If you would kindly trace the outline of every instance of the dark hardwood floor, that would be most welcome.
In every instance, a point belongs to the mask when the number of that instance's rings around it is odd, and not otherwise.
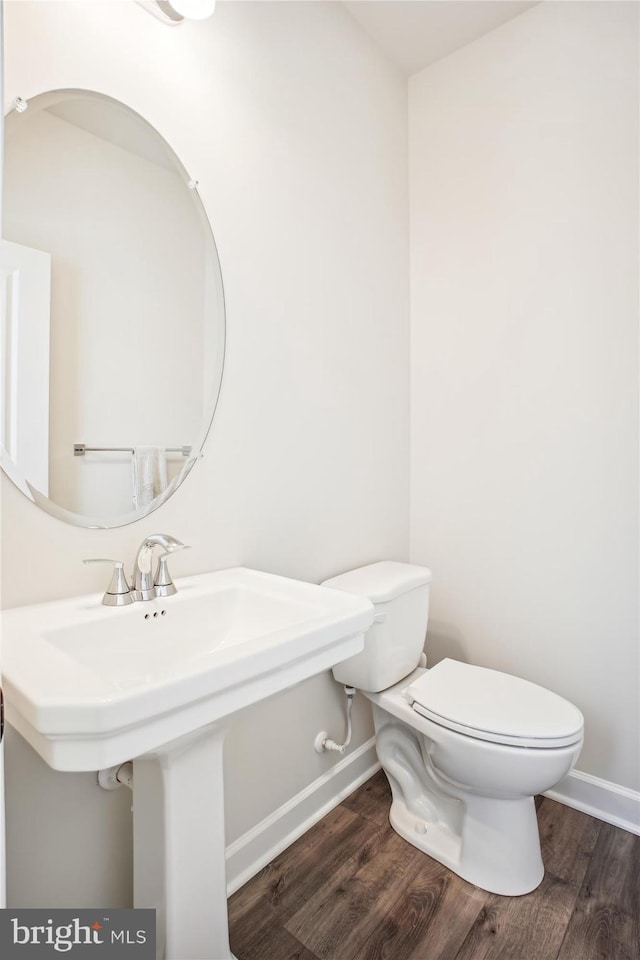
[[[229,901],[231,946],[239,960],[640,960],[640,838],[548,799],[538,798],[538,818],[546,873],[540,888],[526,896],[510,898],[495,896],[470,885],[401,839],[388,825],[389,787],[381,771],[354,793],[235,894]]]

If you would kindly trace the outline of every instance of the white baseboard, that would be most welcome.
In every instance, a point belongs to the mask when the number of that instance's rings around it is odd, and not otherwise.
[[[328,771],[246,833],[226,847],[227,892],[229,896],[242,886],[253,876],[373,775],[380,767],[375,750],[375,738],[373,737],[353,752],[342,758]]]
[[[640,835],[640,793],[613,783],[573,769],[553,790],[547,791],[544,795],[566,805],[635,834]]]
[[[381,768],[375,750],[375,738],[371,738],[352,753],[339,760],[332,768],[226,848],[227,887],[228,895],[232,894]],[[552,790],[545,792],[545,796],[635,834],[640,835],[640,793],[574,769]]]

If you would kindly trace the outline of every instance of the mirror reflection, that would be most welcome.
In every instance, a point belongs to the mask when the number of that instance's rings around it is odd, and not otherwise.
[[[6,117],[2,249],[2,467],[23,492],[41,507],[65,520],[87,526],[114,527],[146,515],[167,499],[184,478],[198,457],[212,418],[220,386],[224,348],[224,303],[221,273],[213,237],[195,185],[163,138],[137,114],[111,98],[84,91],[54,91],[20,104]]]

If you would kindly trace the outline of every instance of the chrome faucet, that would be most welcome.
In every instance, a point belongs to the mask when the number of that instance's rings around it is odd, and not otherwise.
[[[168,570],[166,560],[166,555],[188,547],[183,543],[171,536],[162,534],[154,534],[145,538],[138,550],[134,565],[131,590],[134,600],[140,601],[153,599],[158,596],[170,596],[177,592]],[[153,573],[153,554],[156,547],[162,548],[155,577]]]
[[[114,569],[111,581],[102,599],[102,604],[108,606],[124,606],[133,603],[134,598],[132,594],[124,572],[124,563],[116,560],[100,558],[83,559],[83,564],[105,563],[109,563],[113,565]]]

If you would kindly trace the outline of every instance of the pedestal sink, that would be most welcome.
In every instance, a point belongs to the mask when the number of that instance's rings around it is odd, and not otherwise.
[[[367,600],[323,587],[242,568],[178,579],[178,595],[117,608],[102,607],[97,595],[7,610],[2,615],[2,668],[8,719],[52,768],[65,771],[99,770],[133,760],[134,824],[134,905],[158,910],[158,957],[170,960],[233,960],[227,936],[222,748],[231,713],[324,670],[362,650],[364,633],[373,620],[373,608]]]

